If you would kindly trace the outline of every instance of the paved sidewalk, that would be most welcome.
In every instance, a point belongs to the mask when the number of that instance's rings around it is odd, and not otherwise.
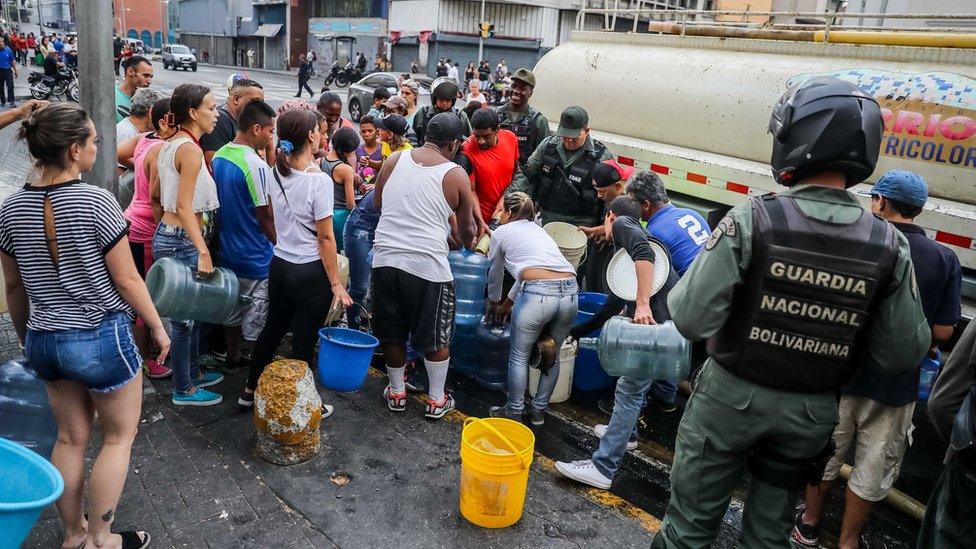
[[[153,547],[478,547],[647,547],[658,524],[655,519],[607,494],[579,487],[556,477],[549,461],[539,455],[532,466],[524,516],[511,528],[492,530],[475,527],[460,516],[458,508],[460,430],[464,415],[458,412],[439,422],[425,421],[419,399],[411,399],[406,414],[392,414],[379,396],[386,380],[376,374],[369,377],[362,391],[346,395],[321,389],[325,401],[335,404],[335,415],[323,421],[323,447],[320,455],[306,463],[289,467],[273,466],[253,457],[253,422],[250,412],[241,412],[234,401],[244,376],[238,374],[216,387],[226,398],[220,406],[204,409],[175,409],[168,403],[168,382],[160,383],[146,395],[143,422],[134,448],[130,471],[115,523],[115,530],[146,529],[153,535]],[[60,520],[48,508],[25,546],[30,548],[55,546],[61,542]],[[351,479],[344,487],[329,480],[338,473]]]

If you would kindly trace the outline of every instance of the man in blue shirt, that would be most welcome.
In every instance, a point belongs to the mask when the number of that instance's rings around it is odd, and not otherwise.
[[[225,368],[230,372],[244,367],[241,345],[241,336],[244,340],[245,350],[249,352],[264,325],[267,313],[268,285],[269,270],[276,236],[268,199],[267,187],[273,176],[269,166],[256,152],[267,147],[272,140],[275,111],[261,99],[248,102],[238,116],[238,130],[234,140],[220,148],[214,156],[212,166],[220,207],[216,216],[219,229],[218,265],[232,270],[238,277],[241,293],[250,297],[248,304],[224,324],[227,354]]]
[[[797,515],[792,538],[802,544],[816,547],[824,503],[840,468],[853,445],[855,460],[847,489],[839,547],[857,547],[865,523],[875,502],[884,498],[897,478],[912,426],[911,422],[918,393],[919,369],[903,375],[887,375],[862,366],[843,389],[839,407],[839,422],[832,435],[838,450],[827,466],[820,486],[807,489],[805,510]],[[912,223],[922,211],[927,199],[927,185],[922,177],[912,172],[897,170],[886,173],[871,189],[871,211],[891,222],[907,238],[914,268],[913,291],[919,295],[924,313],[932,330],[932,354],[939,344],[948,340],[961,317],[960,291],[961,271],[959,260],[952,251],[928,238],[922,228]]]
[[[13,51],[6,43],[6,41],[0,36],[0,106],[4,106],[15,107],[14,80],[18,75],[16,57]]]
[[[666,245],[675,271],[682,276],[702,250],[710,235],[709,227],[703,218],[693,210],[675,207],[669,201],[663,181],[652,171],[641,171],[632,178],[627,187],[627,193],[639,203],[642,209],[641,216],[647,223],[646,231],[653,237]],[[652,402],[665,414],[676,410],[675,399],[677,384],[669,381],[655,381],[650,392]]]

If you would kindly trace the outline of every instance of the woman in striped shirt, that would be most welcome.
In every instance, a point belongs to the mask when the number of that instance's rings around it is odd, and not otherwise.
[[[60,103],[37,110],[19,130],[36,162],[38,179],[8,197],[0,208],[0,255],[11,317],[31,367],[44,379],[59,432],[51,459],[64,478],[65,488],[56,505],[65,528],[64,546],[119,547],[143,547],[150,542],[146,532],[109,532],[127,472],[131,448],[140,418],[142,395],[141,360],[131,332],[132,310],[147,322],[163,362],[171,343],[130,254],[126,222],[114,196],[104,190],[81,182],[80,174],[92,168],[98,148],[95,127],[83,109],[73,103]],[[98,413],[103,442],[92,468],[88,499],[88,521],[84,514],[85,455],[91,435],[94,412]]]

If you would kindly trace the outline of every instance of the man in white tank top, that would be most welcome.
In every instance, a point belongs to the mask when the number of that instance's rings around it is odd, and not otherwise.
[[[400,412],[405,410],[407,396],[405,382],[406,341],[409,337],[414,348],[423,353],[429,381],[426,417],[438,419],[454,408],[453,398],[444,391],[450,359],[449,344],[454,328],[455,288],[448,260],[449,217],[456,213],[461,241],[472,242],[476,232],[469,179],[465,171],[451,161],[465,136],[460,120],[452,113],[440,113],[428,122],[425,146],[395,153],[385,161],[377,177],[373,204],[382,210],[373,247],[372,293],[374,308],[373,331],[383,346],[390,383],[383,392],[390,410]]]

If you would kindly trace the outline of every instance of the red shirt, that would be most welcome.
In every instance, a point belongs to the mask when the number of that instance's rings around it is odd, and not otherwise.
[[[499,129],[497,136],[497,142],[495,146],[484,150],[479,147],[474,135],[470,136],[463,145],[463,151],[470,161],[473,168],[471,179],[474,184],[475,191],[479,200],[482,217],[486,223],[490,219],[497,203],[513,179],[518,155],[518,139],[514,133],[505,129]]]

